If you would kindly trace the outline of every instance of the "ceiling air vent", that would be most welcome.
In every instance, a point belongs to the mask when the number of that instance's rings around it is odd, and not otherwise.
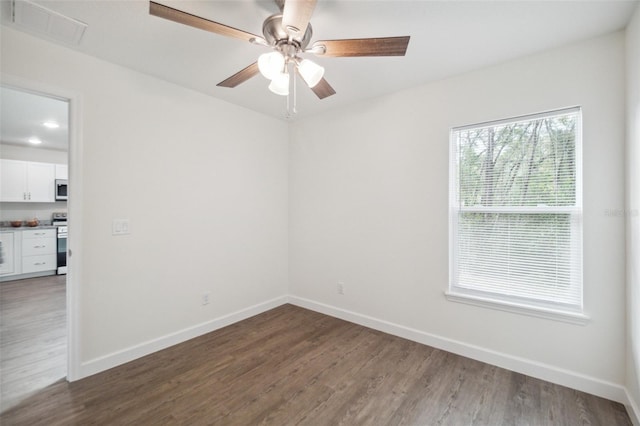
[[[13,0],[13,5],[12,18],[14,23],[23,29],[37,34],[45,36],[53,40],[69,44],[79,44],[82,37],[87,27],[87,24],[68,17],[27,0]]]

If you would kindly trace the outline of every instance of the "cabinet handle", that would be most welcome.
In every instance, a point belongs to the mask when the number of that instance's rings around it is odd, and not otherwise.
[[[46,265],[46,262],[38,262],[34,263],[34,266],[37,266]]]
[[[46,248],[46,245],[35,245],[34,248]]]

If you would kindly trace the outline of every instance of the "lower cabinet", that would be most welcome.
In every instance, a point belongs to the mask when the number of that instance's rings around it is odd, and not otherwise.
[[[28,230],[22,231],[22,272],[23,274],[53,270],[55,270],[57,261],[56,252],[56,229],[39,229],[37,230]]]
[[[57,267],[57,242],[56,229],[27,229],[23,230],[9,230],[0,232],[1,249],[0,276],[0,281],[6,281],[38,276],[55,274]]]
[[[21,237],[21,232],[7,231],[9,232],[0,232],[0,248],[1,252],[0,255],[0,274],[1,276],[19,273],[21,263],[17,263],[21,260],[21,256],[17,252],[19,248],[18,242]]]

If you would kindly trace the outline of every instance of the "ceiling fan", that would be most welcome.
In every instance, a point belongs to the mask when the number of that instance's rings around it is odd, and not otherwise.
[[[271,81],[268,89],[277,94],[287,96],[289,92],[289,69],[299,74],[319,99],[323,99],[336,93],[329,83],[324,79],[324,68],[308,59],[303,59],[300,55],[304,53],[311,53],[318,56],[331,57],[398,56],[404,56],[409,42],[410,36],[327,40],[316,41],[309,46],[312,36],[312,28],[309,22],[318,0],[274,0],[282,12],[269,16],[263,23],[263,37],[151,1],[149,12],[152,15],[225,36],[244,40],[255,44],[272,48],[273,52],[262,54],[257,61],[217,84],[217,86],[233,88],[260,73]]]

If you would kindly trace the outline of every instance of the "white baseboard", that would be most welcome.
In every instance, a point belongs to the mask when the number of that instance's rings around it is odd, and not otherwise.
[[[499,352],[447,338],[343,309],[295,296],[289,296],[289,303],[390,334],[480,361],[516,372],[622,403],[629,407],[630,401],[625,388],[620,385],[549,365]]]
[[[626,400],[624,404],[632,422],[633,426],[640,426],[640,408],[631,396],[627,390],[626,395]]]
[[[289,302],[287,296],[282,296],[277,298],[245,308],[209,321],[151,340],[136,345],[107,355],[90,360],[81,364],[78,373],[78,377],[74,377],[75,381],[123,364],[152,353],[186,341],[264,312]]]

